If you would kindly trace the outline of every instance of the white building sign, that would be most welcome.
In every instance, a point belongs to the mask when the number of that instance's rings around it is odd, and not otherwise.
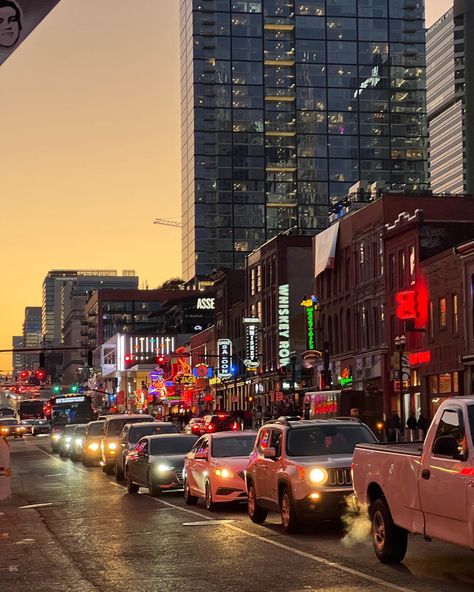
[[[243,322],[245,326],[246,342],[246,358],[244,361],[245,367],[248,369],[253,370],[259,367],[260,363],[258,355],[258,327],[260,323],[260,319],[256,318],[244,318]]]
[[[289,310],[289,284],[279,286],[278,318],[279,334],[279,363],[280,367],[287,366],[290,362],[290,333]]]
[[[217,343],[218,355],[218,368],[217,372],[218,376],[222,379],[227,379],[232,377],[231,365],[232,355],[232,343],[230,339],[219,339]]]

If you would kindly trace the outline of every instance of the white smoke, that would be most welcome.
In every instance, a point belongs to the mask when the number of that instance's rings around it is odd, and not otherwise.
[[[346,500],[346,510],[342,517],[344,528],[346,533],[341,542],[346,546],[351,547],[357,544],[369,544],[371,532],[371,521],[369,517],[368,508],[367,504],[361,504],[356,501],[353,496],[349,496]]]

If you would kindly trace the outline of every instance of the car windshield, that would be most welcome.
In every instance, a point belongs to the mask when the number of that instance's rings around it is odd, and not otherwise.
[[[81,425],[76,427],[74,432],[75,436],[79,437],[85,435],[87,425]]]
[[[13,419],[9,419],[7,420],[0,420],[0,425],[8,425],[6,426],[13,425],[17,425],[17,420]]]
[[[152,426],[149,425],[145,426],[133,426],[130,430],[129,435],[129,439],[130,443],[137,443],[142,437],[150,435],[178,433],[177,427],[172,424],[157,424]]]
[[[150,439],[150,455],[161,455],[186,454],[190,451],[197,439],[196,437],[182,435],[184,436],[168,437],[159,437]]]
[[[366,427],[361,425],[333,425],[325,425],[311,426],[289,430],[287,441],[287,454],[294,457],[305,456],[319,456],[341,454],[352,455],[356,445],[360,443],[375,443],[376,439]]]
[[[99,421],[97,422],[93,422],[88,424],[87,433],[88,436],[99,436],[103,434],[104,425],[105,421]]]
[[[148,422],[152,420],[152,417],[144,417],[142,418],[127,418],[110,420],[108,424],[107,431],[107,436],[119,436],[124,426],[128,423],[133,423]]]
[[[70,424],[65,426],[64,431],[67,434],[72,434],[72,433],[76,427],[76,425],[74,424]]]
[[[255,435],[236,435],[236,436],[221,438],[215,438],[212,442],[212,456],[217,458],[230,457],[245,457],[249,456],[253,448],[255,441]]]

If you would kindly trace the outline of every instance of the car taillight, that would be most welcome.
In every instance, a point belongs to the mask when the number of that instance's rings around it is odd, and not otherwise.
[[[231,427],[231,430],[236,431],[240,430],[240,425],[236,422],[234,422]]]
[[[209,424],[207,427],[207,431],[209,431],[210,432],[215,430],[216,429],[214,425],[213,424]]]

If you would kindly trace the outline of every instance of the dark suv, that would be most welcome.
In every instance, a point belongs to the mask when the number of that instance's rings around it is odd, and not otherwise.
[[[199,425],[199,431],[200,435],[225,431],[237,431],[241,429],[241,426],[238,421],[227,413],[219,413],[217,414],[204,416],[202,421]]]
[[[142,437],[154,435],[179,433],[178,427],[170,422],[145,422],[143,423],[126,424],[121,433],[115,461],[115,475],[117,481],[124,481],[125,460],[127,455],[135,446]]]

